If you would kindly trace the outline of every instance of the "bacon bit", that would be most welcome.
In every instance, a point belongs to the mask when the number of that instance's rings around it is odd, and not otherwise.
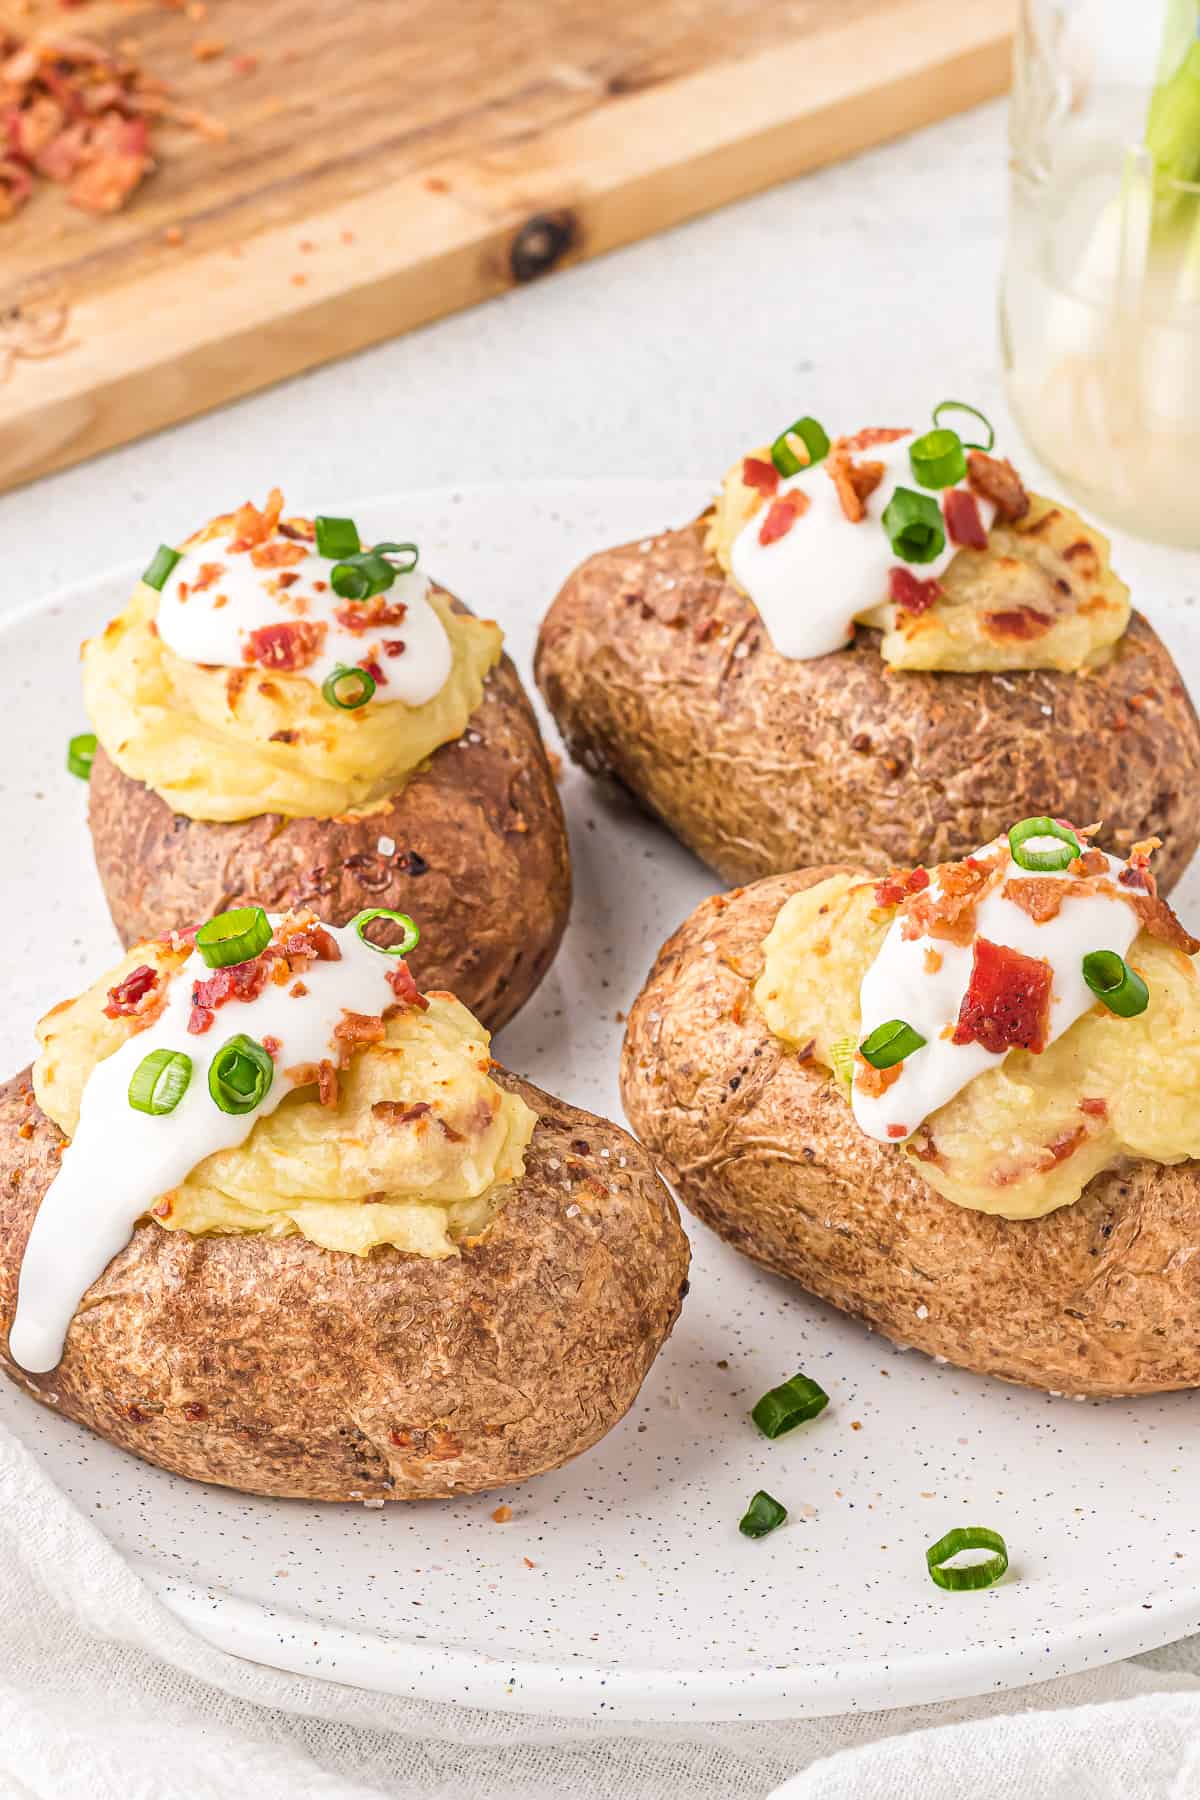
[[[904,610],[915,615],[923,614],[942,596],[943,590],[939,581],[935,578],[924,580],[915,577],[908,568],[896,566],[889,569],[889,599]]]
[[[383,649],[388,658],[394,658],[404,653],[406,649],[406,641],[399,639],[384,639],[383,644]]]
[[[226,566],[217,562],[206,562],[201,565],[195,578],[191,583],[191,592],[198,592],[206,590],[224,574]],[[181,590],[186,584],[180,583]]]
[[[266,542],[274,534],[282,512],[283,498],[281,490],[277,486],[270,491],[265,507],[261,511],[250,502],[243,503],[234,516],[234,537],[229,547],[232,552],[248,551],[258,545]]]
[[[172,1197],[166,1195],[152,1210],[154,1216],[164,1220],[168,1219],[173,1214],[174,1206]]]
[[[807,511],[810,503],[807,495],[799,490],[791,490],[779,498],[772,501],[759,529],[758,540],[761,545],[767,546],[778,541],[788,534],[796,521]]]
[[[295,1087],[317,1085],[319,1104],[323,1107],[336,1106],[339,1095],[339,1083],[337,1069],[331,1061],[323,1060],[317,1063],[307,1063],[293,1066],[284,1072]]]
[[[1108,1115],[1108,1105],[1106,1100],[1102,1098],[1084,1098],[1079,1101],[1079,1110],[1089,1116],[1105,1119]]]
[[[252,53],[240,53],[232,58],[230,64],[231,72],[241,76],[247,76],[252,74],[257,70],[259,57]]]
[[[428,1009],[428,1000],[420,992],[406,960],[402,958],[387,974],[386,978],[401,1004],[417,1007],[421,1011]]]
[[[359,665],[375,682],[377,686],[387,685],[387,679],[378,661],[373,658],[362,660]]]
[[[1108,864],[1104,852],[1088,846],[1079,857],[1074,858],[1068,867],[1068,873],[1080,879],[1095,876],[1108,876]]]
[[[923,961],[924,972],[931,975],[940,971],[944,959],[942,953],[931,946],[927,946],[924,952]]]
[[[265,1035],[261,1041],[264,1049],[273,1061],[277,1060],[282,1044],[281,1040],[272,1035]]]
[[[975,941],[971,977],[951,1040],[956,1044],[978,1043],[990,1053],[997,1054],[1015,1046],[1039,1053],[1045,1048],[1053,975],[1051,964],[981,938]]]
[[[229,711],[235,714],[238,701],[249,678],[249,671],[245,669],[231,669],[226,678],[226,698]]]
[[[852,454],[856,454],[866,449],[882,444],[893,442],[911,434],[909,428],[865,428],[852,436],[838,440],[838,446]]]
[[[977,905],[998,878],[1007,854],[1006,848],[989,858],[968,857],[961,862],[941,865],[938,871],[940,891],[914,895],[904,903],[903,937],[909,940],[923,935],[965,946],[974,938]]]
[[[997,641],[1029,641],[1045,634],[1053,624],[1053,618],[1028,606],[1023,605],[1015,609],[983,613],[982,622],[987,635]]]
[[[320,653],[327,631],[327,624],[317,621],[298,620],[268,625],[251,631],[243,648],[243,656],[247,661],[281,672],[294,672],[310,666]]]
[[[1152,895],[1157,895],[1157,882],[1149,867],[1150,860],[1154,852],[1162,846],[1162,840],[1155,835],[1132,845],[1126,867],[1120,873],[1118,880],[1122,885],[1143,890]]]
[[[988,538],[974,494],[962,488],[951,488],[944,493],[942,507],[948,537],[954,545],[982,551],[988,548]]]
[[[1090,1135],[1087,1125],[1083,1124],[1063,1133],[1046,1147],[1045,1154],[1039,1159],[1037,1167],[1039,1173],[1046,1173],[1066,1160],[1080,1148]]]
[[[1018,474],[1011,463],[1004,459],[995,458],[979,450],[971,450],[968,455],[968,482],[975,492],[994,503],[999,518],[1008,523],[1013,523],[1022,518],[1029,510],[1029,497]]]
[[[913,1138],[912,1151],[916,1159],[944,1168],[945,1160],[930,1132],[923,1129]]]
[[[34,1127],[30,1120],[26,1119],[18,1126],[18,1136],[22,1139],[27,1141],[33,1137]]]
[[[159,983],[159,972],[149,965],[140,965],[110,989],[104,1010],[105,1016],[112,1019],[135,1016],[144,1013]]]
[[[1131,891],[1126,896],[1138,917],[1142,927],[1149,935],[1189,956],[1194,956],[1200,949],[1200,939],[1188,932],[1165,899],[1157,895]]]
[[[1080,572],[1085,575],[1094,573],[1099,561],[1094,543],[1087,539],[1081,539],[1064,549],[1061,554],[1063,559],[1070,562],[1080,561],[1086,565]]]
[[[334,616],[338,623],[351,632],[359,634],[385,627],[402,623],[407,615],[408,608],[405,602],[388,602],[381,593],[361,602],[352,603],[335,610]]]
[[[341,1020],[334,1028],[332,1035],[333,1043],[337,1051],[339,1068],[344,1066],[358,1049],[378,1043],[386,1036],[386,1026],[381,1016],[362,1014],[343,1008]]]
[[[907,1128],[901,1124],[889,1124],[887,1128],[887,1134],[890,1139],[898,1140],[902,1139],[908,1135]],[[854,1429],[859,1429],[862,1427],[856,1424]]]
[[[293,744],[298,741],[300,735],[297,730],[289,728],[283,728],[271,734],[268,741],[286,744]]]
[[[928,871],[922,866],[909,871],[895,869],[875,886],[875,903],[881,907],[893,907],[902,904],[905,899],[928,888],[930,879]]]
[[[191,1422],[199,1422],[208,1417],[208,1407],[203,1403],[193,1401],[184,1403],[181,1409],[184,1417]]]
[[[371,1114],[390,1128],[414,1122],[432,1113],[431,1103],[421,1102],[406,1106],[401,1102],[385,1100],[372,1103]]]
[[[192,1035],[201,1035],[209,1030],[216,1015],[210,1010],[193,1005],[189,1017],[187,1028],[188,1033]]]
[[[199,39],[193,43],[191,51],[192,57],[199,62],[214,60],[224,54],[227,46],[225,40],[219,39]]]
[[[506,1504],[500,1504],[491,1514],[492,1520],[497,1523],[507,1523],[513,1518],[512,1508]]]
[[[881,1098],[900,1077],[903,1071],[903,1063],[897,1063],[886,1069],[877,1069],[860,1054],[856,1052],[854,1085],[861,1092],[871,1098]]]
[[[194,981],[191,999],[194,1014],[198,1012],[207,1015],[208,1022],[198,1030],[207,1030],[217,1009],[231,1000],[250,1002],[260,994],[270,978],[271,966],[265,954],[244,963],[218,968],[207,979]],[[189,1023],[189,1032],[194,1029]]]
[[[769,498],[776,494],[780,480],[780,475],[773,463],[756,457],[746,457],[743,461],[741,478],[744,485],[760,493],[764,498]]]
[[[309,990],[303,981],[297,980],[289,991],[290,997],[302,998],[308,996]]]
[[[523,1561],[526,1567],[532,1570],[536,1568],[537,1564],[526,1556],[523,1556]]]
[[[250,552],[250,561],[255,567],[288,569],[303,561],[308,553],[306,546],[302,543],[286,539],[277,538],[254,546]]]
[[[846,441],[838,440],[825,460],[826,473],[834,483],[843,514],[848,521],[854,523],[861,522],[865,516],[865,502],[882,481],[885,471],[884,464],[876,462],[854,464]]]

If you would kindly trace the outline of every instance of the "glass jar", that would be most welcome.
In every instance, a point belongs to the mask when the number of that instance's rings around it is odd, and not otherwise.
[[[1001,328],[1010,404],[1033,449],[1085,507],[1129,529],[1169,542],[1200,547],[1200,0],[1022,0],[1010,117],[1012,171],[1009,237],[1001,300]]]

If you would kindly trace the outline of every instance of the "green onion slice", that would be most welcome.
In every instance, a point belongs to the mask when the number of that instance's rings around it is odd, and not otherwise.
[[[396,910],[375,908],[362,911],[351,920],[350,924],[362,942],[372,949],[386,955],[400,957],[407,956],[417,945],[420,935],[419,929],[410,916]],[[381,945],[365,937],[365,929],[374,919],[385,918],[400,927],[402,934],[401,942],[394,945]]]
[[[200,927],[196,935],[196,947],[206,965],[211,968],[237,965],[251,960],[270,944],[272,928],[265,912],[261,907],[244,907],[218,915]]]
[[[828,1404],[829,1397],[819,1385],[803,1374],[799,1373],[762,1396],[752,1410],[751,1417],[763,1435],[772,1440],[816,1417]]]
[[[356,710],[366,704],[373,696],[376,690],[375,680],[367,670],[356,666],[350,667],[338,665],[322,685],[322,694],[327,703],[341,710]]]
[[[183,1052],[161,1047],[145,1056],[134,1071],[128,1087],[128,1101],[131,1108],[152,1116],[162,1116],[170,1113],[178,1106],[190,1083],[193,1066],[191,1057]]]
[[[1029,872],[1052,872],[1064,870],[1082,853],[1078,838],[1070,829],[1045,816],[1034,816],[1021,821],[1009,830],[1008,839],[1012,858],[1019,867]],[[1056,845],[1033,848],[1030,841],[1046,838],[1057,840]]]
[[[361,542],[356,525],[352,519],[318,514],[315,521],[316,543],[318,554],[331,559],[339,559],[353,555],[361,550]]]
[[[1142,977],[1128,965],[1117,952],[1100,950],[1086,954],[1082,960],[1082,972],[1087,986],[1111,1012],[1121,1017],[1133,1017],[1145,1012],[1149,1002],[1149,990]]]
[[[941,424],[941,414],[946,410],[964,413],[976,420],[985,428],[987,435],[987,443],[976,443],[964,439],[965,447],[979,449],[989,453],[995,445],[995,431],[987,417],[969,404],[950,399],[941,402],[933,410],[932,416],[935,427]]]
[[[181,553],[161,543],[141,578],[145,584],[161,592],[166,580],[181,559]]]
[[[858,1047],[865,1060],[878,1070],[887,1069],[902,1061],[926,1044],[927,1040],[905,1021],[896,1019],[882,1023],[869,1034]]]
[[[764,1537],[780,1526],[787,1518],[787,1511],[778,1501],[761,1489],[753,1497],[746,1512],[739,1523],[739,1530],[745,1536],[755,1539]]]
[[[987,1588],[999,1581],[1008,1568],[1008,1551],[1004,1540],[999,1533],[983,1527],[961,1527],[951,1531],[926,1550],[927,1565],[934,1583],[950,1591]],[[948,1567],[949,1560],[966,1550],[988,1549],[994,1553],[985,1560],[964,1566]]]
[[[933,561],[945,547],[944,521],[939,503],[933,496],[898,486],[882,515],[882,524],[894,554],[907,563],[924,564]]]
[[[932,430],[912,442],[909,453],[913,476],[921,486],[930,489],[942,489],[954,486],[965,478],[967,467],[963,444],[957,433],[947,428]]]
[[[215,1055],[209,1068],[208,1081],[210,1095],[220,1110],[226,1114],[241,1115],[255,1110],[262,1102],[271,1088],[274,1076],[274,1063],[263,1046],[245,1034],[238,1034],[228,1040]]]
[[[373,554],[385,557],[398,574],[406,574],[415,569],[419,559],[419,549],[415,543],[407,542],[399,543],[384,541],[373,546]]]
[[[398,575],[410,572],[416,565],[419,554],[416,544],[385,542],[347,557],[335,564],[330,577],[332,589],[340,597],[352,600],[367,599],[390,588]]]
[[[857,1050],[857,1041],[852,1035],[835,1039],[830,1046],[830,1061],[836,1079],[850,1089],[853,1083],[854,1061]]]
[[[93,733],[82,733],[71,738],[68,745],[66,765],[69,772],[84,780],[89,780],[97,747],[97,736]]]
[[[823,427],[813,417],[805,416],[795,421],[780,434],[771,446],[771,459],[778,472],[785,477],[797,474],[805,467],[811,467],[825,458],[830,450],[830,441]],[[801,460],[789,440],[794,437],[801,441],[807,452],[807,463]]]

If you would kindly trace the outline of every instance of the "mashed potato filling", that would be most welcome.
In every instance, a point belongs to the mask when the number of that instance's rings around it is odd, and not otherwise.
[[[428,598],[449,636],[453,659],[449,677],[435,697],[419,707],[377,697],[359,710],[341,711],[324,700],[320,688],[300,676],[255,668],[203,667],[172,654],[156,632],[159,594],[140,582],[127,608],[83,648],[84,702],[100,743],[120,771],[157,792],[177,812],[202,821],[238,821],[270,811],[293,817],[324,819],[385,804],[436,749],[460,736],[483,697],[484,680],[501,655],[500,627],[454,611],[448,596],[434,588]]]
[[[1092,1177],[1127,1156],[1169,1164],[1200,1155],[1200,988],[1194,959],[1142,931],[1126,959],[1147,984],[1151,999],[1145,1013],[1119,1018],[1098,1003],[1039,1055],[1013,1048],[1000,1066],[980,1074],[932,1116],[901,1152],[937,1192],[956,1204],[1015,1219],[1034,1219],[1075,1201]],[[831,1069],[843,1058],[841,1044],[858,1042],[860,986],[889,929],[893,913],[876,905],[874,884],[841,873],[791,897],[781,909],[764,943],[765,964],[753,996],[773,1035]]]
[[[432,994],[426,1012],[407,1006],[387,1020],[384,1040],[359,1050],[338,1075],[336,1103],[321,1105],[315,1086],[294,1087],[273,1112],[257,1120],[243,1144],[205,1157],[182,1183],[157,1199],[148,1216],[164,1228],[198,1235],[254,1232],[276,1237],[300,1234],[329,1249],[364,1255],[380,1244],[434,1259],[456,1255],[459,1244],[485,1230],[520,1175],[537,1117],[521,1099],[492,1080],[488,1033],[459,1002],[447,994]],[[109,991],[141,964],[173,974],[186,962],[191,946],[141,945],[83,995],[52,1010],[38,1026],[42,1049],[32,1074],[39,1106],[70,1137],[75,1133],[83,1089],[94,1067],[134,1035],[137,1019],[104,1014]]]
[[[1043,669],[1077,671],[1106,662],[1130,620],[1129,591],[1109,567],[1109,541],[1068,508],[1032,494],[1027,513],[1014,523],[994,522],[986,550],[960,548],[938,580],[941,593],[924,611],[913,612],[891,602],[882,590],[877,603],[855,614],[857,622],[881,630],[880,655],[891,669],[965,672]],[[770,452],[764,447],[730,469],[710,517],[706,547],[727,575],[731,573],[734,544],[747,524],[769,504],[761,491],[744,480],[747,462],[770,466]],[[883,535],[878,520],[867,518],[845,530]],[[794,540],[799,548],[806,521],[800,516],[794,527]],[[914,564],[911,572],[918,580],[926,571]]]

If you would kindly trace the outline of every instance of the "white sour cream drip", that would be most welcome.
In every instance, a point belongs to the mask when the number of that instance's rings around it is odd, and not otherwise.
[[[892,549],[881,519],[898,486],[929,494],[940,505],[945,491],[924,489],[912,473],[909,454],[914,432],[894,442],[871,446],[854,456],[855,462],[882,462],[885,472],[879,487],[865,501],[865,517],[855,524],[847,520],[824,462],[781,481],[776,498],[796,488],[807,496],[810,506],[785,535],[764,547],[758,536],[772,500],[767,499],[737,536],[731,550],[731,574],[757,607],[775,649],[787,659],[806,660],[836,651],[849,641],[854,620],[891,630],[897,609],[888,599],[889,570],[902,565],[921,581],[943,575],[959,549],[948,540],[942,554],[927,564],[905,564]],[[990,531],[997,510],[991,501],[975,495],[983,528]]]
[[[906,1021],[927,1041],[902,1062],[900,1077],[878,1098],[862,1093],[856,1081],[852,1091],[852,1110],[861,1129],[875,1139],[898,1142],[888,1127],[902,1126],[906,1137],[978,1075],[1002,1063],[1008,1053],[994,1054],[976,1043],[954,1044],[942,1031],[955,1025],[971,978],[974,945],[960,946],[924,935],[908,940],[902,936],[903,914],[894,921],[860,987],[861,1041],[880,1025],[895,1018]],[[977,907],[976,936],[1051,964],[1053,975],[1047,1044],[1056,1040],[1097,1002],[1083,979],[1082,958],[1091,951],[1105,949],[1125,956],[1140,928],[1132,905],[1115,895],[1092,894],[1068,896],[1055,918],[1040,924],[1002,894],[1007,880],[1068,879],[1067,872],[1028,872],[1009,859],[999,881]],[[1114,882],[1124,863],[1108,856],[1109,873]],[[1030,848],[1050,847],[1057,839],[1029,839]],[[927,952],[934,952],[941,965],[931,972],[926,963]],[[986,856],[994,844],[976,854]]]
[[[193,983],[213,975],[196,951],[170,981],[165,1009],[157,1020],[95,1066],[83,1090],[78,1127],[37,1212],[21,1266],[16,1313],[9,1337],[10,1354],[20,1366],[33,1373],[46,1373],[59,1363],[68,1326],[82,1297],[129,1240],[137,1220],[211,1154],[244,1143],[257,1120],[271,1113],[294,1088],[283,1071],[294,1065],[332,1058],[331,1036],[345,1009],[377,1016],[397,999],[385,977],[397,961],[366,946],[352,929],[327,928],[341,949],[341,961],[308,963],[301,978],[308,994],[297,998],[272,980],[252,1001],[230,1000],[217,1009],[210,1030],[198,1036],[187,1033]],[[248,1114],[225,1114],[208,1092],[208,1068],[219,1049],[235,1034],[280,1039],[273,1084],[260,1106]],[[159,1047],[185,1051],[194,1062],[189,1087],[173,1113],[152,1117],[129,1106],[129,1079],[145,1056]]]
[[[178,658],[196,664],[247,668],[243,650],[255,629],[300,620],[327,625],[321,651],[311,665],[292,672],[319,687],[336,668],[376,660],[385,677],[376,698],[419,707],[434,697],[444,685],[452,667],[452,650],[445,628],[428,600],[430,581],[419,569],[399,576],[381,598],[387,604],[402,602],[408,610],[402,622],[354,633],[338,622],[334,613],[353,605],[336,595],[328,585],[334,563],[307,546],[304,558],[286,569],[257,567],[247,551],[231,552],[230,540],[211,538],[187,547],[162,589],[156,624],[162,641]],[[194,586],[203,564],[221,564],[221,575],[198,591]],[[383,649],[384,640],[404,643],[404,652],[391,656]],[[280,588],[276,585],[281,574],[300,578]],[[270,542],[294,542],[278,535]]]

